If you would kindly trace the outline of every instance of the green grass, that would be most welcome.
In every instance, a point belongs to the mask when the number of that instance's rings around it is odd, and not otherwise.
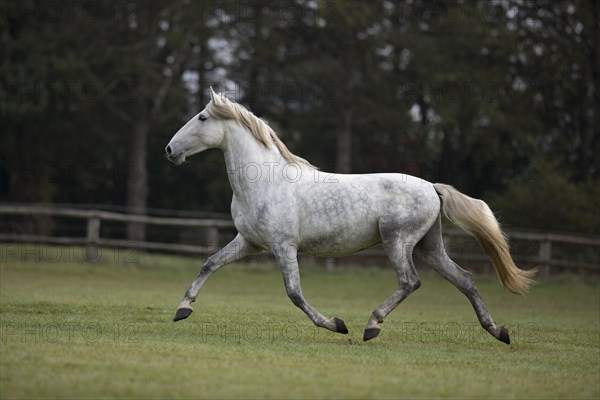
[[[326,315],[343,318],[351,332],[346,336],[318,329],[287,299],[279,272],[270,264],[240,264],[227,267],[211,277],[195,305],[195,311],[187,320],[175,323],[170,320],[183,293],[195,275],[200,263],[190,258],[135,254],[129,258],[104,250],[103,263],[89,264],[69,255],[67,248],[59,255],[14,255],[13,247],[8,257],[4,251],[0,273],[0,398],[449,398],[600,398],[600,296],[598,279],[565,278],[539,283],[525,299],[503,291],[494,276],[476,276],[477,285],[494,319],[511,330],[511,346],[498,342],[480,328],[468,301],[451,285],[425,270],[420,272],[424,284],[388,317],[378,338],[363,344],[362,331],[371,312],[395,287],[394,272],[382,269],[345,269],[329,273],[308,264],[302,271],[304,292],[309,302]]]

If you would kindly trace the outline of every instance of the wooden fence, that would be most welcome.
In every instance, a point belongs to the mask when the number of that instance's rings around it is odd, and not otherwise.
[[[221,240],[220,235],[223,230],[232,231],[234,228],[232,220],[171,217],[161,217],[121,213],[109,211],[79,209],[44,205],[26,205],[0,204],[0,215],[2,219],[18,216],[34,217],[38,216],[65,217],[86,220],[86,236],[69,237],[33,234],[22,234],[6,232],[0,227],[0,242],[39,243],[70,245],[84,245],[92,243],[100,246],[133,248],[137,249],[205,255],[211,254],[218,250]],[[600,237],[579,236],[562,234],[509,231],[508,235],[512,241],[527,241],[529,250],[521,254],[513,254],[517,262],[538,265],[541,269],[541,277],[547,276],[552,268],[557,267],[561,269],[581,269],[600,273],[599,251],[600,247]],[[201,228],[205,230],[203,244],[170,243],[151,241],[132,241],[124,239],[102,237],[101,232],[102,222],[114,221],[124,223],[142,223],[148,226]],[[481,251],[466,251],[464,246],[453,246],[454,243],[465,242],[467,234],[461,230],[444,228],[444,232],[446,247],[453,258],[473,262],[482,262],[488,260]],[[575,260],[563,257],[555,258],[554,245],[565,245],[576,246],[575,254],[586,253],[592,255],[585,260]],[[384,255],[382,249],[376,247],[357,253],[356,257],[378,257]]]

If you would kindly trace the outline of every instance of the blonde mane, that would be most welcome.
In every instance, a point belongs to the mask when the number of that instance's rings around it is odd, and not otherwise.
[[[271,127],[262,119],[256,116],[245,107],[226,98],[223,93],[217,94],[211,89],[211,102],[206,106],[206,110],[209,115],[215,118],[224,120],[230,119],[235,121],[247,129],[252,135],[252,136],[266,147],[274,145],[287,162],[292,163],[303,164],[312,167],[310,163],[302,158],[292,154],[282,141],[278,137]]]

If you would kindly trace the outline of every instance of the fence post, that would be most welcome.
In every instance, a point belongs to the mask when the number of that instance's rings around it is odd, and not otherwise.
[[[87,233],[86,238],[87,242],[95,242],[95,243],[99,241],[100,233],[100,219],[98,215],[92,214],[87,220]]]
[[[210,226],[208,227],[207,228],[207,248],[208,252],[213,253],[219,250],[219,228],[216,226]]]
[[[546,236],[540,243],[539,251],[540,271],[540,278],[545,279],[549,277],[550,270],[551,254],[551,243],[550,239]]]
[[[99,241],[100,235],[100,218],[97,214],[93,213],[88,217],[87,222],[87,231],[86,238],[87,244],[85,249],[86,255],[86,260],[93,263],[97,262],[99,258],[99,251],[97,245]]]

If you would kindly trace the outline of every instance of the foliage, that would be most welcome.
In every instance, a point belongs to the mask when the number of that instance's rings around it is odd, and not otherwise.
[[[600,233],[600,215],[598,211],[600,204],[599,181],[576,183],[571,180],[569,175],[556,166],[549,163],[537,163],[529,176],[522,180],[509,183],[506,190],[501,194],[491,198],[491,203],[499,213],[504,225],[514,226],[544,230],[555,230],[596,234]]]
[[[212,85],[268,120],[292,150],[325,170],[363,172],[406,172],[429,180],[449,183],[474,196],[505,191],[507,183],[527,179],[535,160],[552,161],[574,185],[592,186],[599,176],[600,103],[598,46],[600,3],[580,0],[524,2],[517,0],[491,2],[480,0],[466,1],[416,0],[411,2],[373,1],[225,1],[221,2],[171,1],[113,1],[51,2],[30,0],[1,2],[0,31],[0,95],[2,130],[0,141],[0,200],[18,202],[101,203],[105,206],[128,206],[132,209],[161,208],[227,212],[231,196],[224,164],[217,153],[202,154],[178,169],[164,160],[164,146],[172,135],[207,102],[207,87]],[[536,194],[524,192],[519,198],[530,203]],[[538,227],[561,229],[559,224]],[[590,231],[569,225],[569,229]]]

